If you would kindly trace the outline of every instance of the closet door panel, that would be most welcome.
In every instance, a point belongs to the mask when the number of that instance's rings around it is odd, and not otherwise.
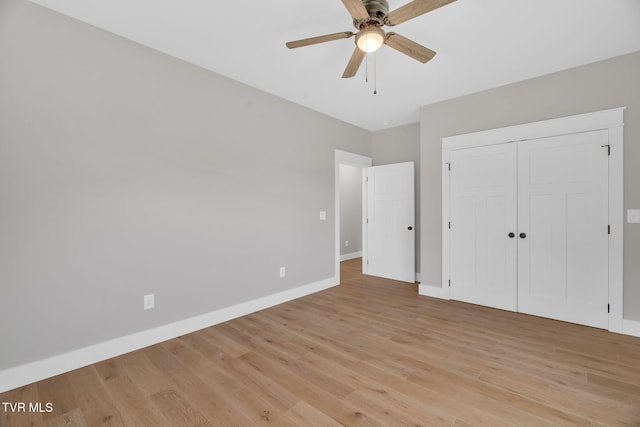
[[[518,231],[527,237],[518,237],[518,311],[525,313],[603,328],[608,326],[607,302],[608,297],[608,159],[606,145],[608,140],[608,131],[589,132],[518,142]]]
[[[515,143],[459,150],[451,153],[451,186],[450,190],[451,222],[450,236],[451,240],[450,252],[451,266],[451,297],[457,300],[509,310],[516,310],[516,254],[517,240],[508,236],[516,231],[516,148]]]

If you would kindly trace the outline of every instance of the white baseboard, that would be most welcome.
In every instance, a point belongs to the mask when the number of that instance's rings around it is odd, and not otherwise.
[[[638,321],[629,320],[623,319],[623,324],[622,333],[626,335],[632,335],[630,336],[640,337],[640,322]]]
[[[345,261],[353,259],[362,257],[362,251],[357,251],[359,252],[348,253],[350,254],[345,254],[340,256],[340,262]]]
[[[436,298],[450,300],[449,290],[448,288],[444,288],[420,284],[419,287],[419,295],[427,296]]]
[[[114,339],[56,356],[0,371],[0,393],[4,392],[86,366],[183,335],[292,300],[338,285],[338,280],[335,276],[324,280],[235,305],[166,325]]]

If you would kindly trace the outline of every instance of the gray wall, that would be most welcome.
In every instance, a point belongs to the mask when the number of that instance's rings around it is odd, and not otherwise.
[[[0,370],[332,277],[334,273],[334,148],[370,156],[370,133],[254,89],[21,0],[1,0],[0,11]],[[156,310],[142,311],[143,294],[156,294]],[[280,266],[287,266],[287,277],[279,279]],[[318,221],[320,210],[328,212],[327,221]]]
[[[624,186],[625,209],[640,208],[640,192],[636,189],[640,179],[640,142],[640,51],[596,63],[466,96],[423,107],[421,113],[422,209],[422,273],[423,283],[435,286],[441,285],[441,137],[449,136],[624,106],[628,107],[624,114]],[[624,319],[640,320],[640,225],[624,223]]]
[[[372,154],[374,166],[412,161],[415,161],[415,187],[416,197],[415,201],[416,253],[416,272],[421,273],[421,258],[420,254],[421,242],[420,222],[421,202],[421,184],[420,180],[421,172],[420,143],[420,123],[415,123],[374,132],[372,135]]]
[[[362,251],[362,168],[349,165],[341,164],[339,172],[340,176],[340,255],[349,254]],[[349,246],[345,246],[345,241],[349,241]]]

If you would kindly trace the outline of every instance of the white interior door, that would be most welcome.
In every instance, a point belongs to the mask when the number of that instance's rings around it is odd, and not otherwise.
[[[450,226],[450,291],[452,299],[513,311],[517,310],[517,240],[515,236],[517,225],[516,144],[502,144],[454,151],[451,154],[450,191],[451,221]]]
[[[597,327],[608,328],[608,157],[607,152],[608,132],[604,130],[552,137],[518,143],[518,213],[519,217],[518,299],[518,311],[525,313]]]
[[[366,265],[364,270],[366,274],[408,282],[415,283],[415,240],[414,205],[415,201],[414,184],[414,166],[413,162],[402,163],[365,168],[366,178],[366,226],[365,230],[366,238]]]

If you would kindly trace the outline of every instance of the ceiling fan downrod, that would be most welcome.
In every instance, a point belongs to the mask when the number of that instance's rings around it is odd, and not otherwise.
[[[364,6],[369,14],[369,19],[365,20],[360,20],[354,19],[354,24],[355,28],[359,30],[369,25],[381,26],[385,25],[387,16],[389,12],[389,6],[387,0],[361,0]]]

